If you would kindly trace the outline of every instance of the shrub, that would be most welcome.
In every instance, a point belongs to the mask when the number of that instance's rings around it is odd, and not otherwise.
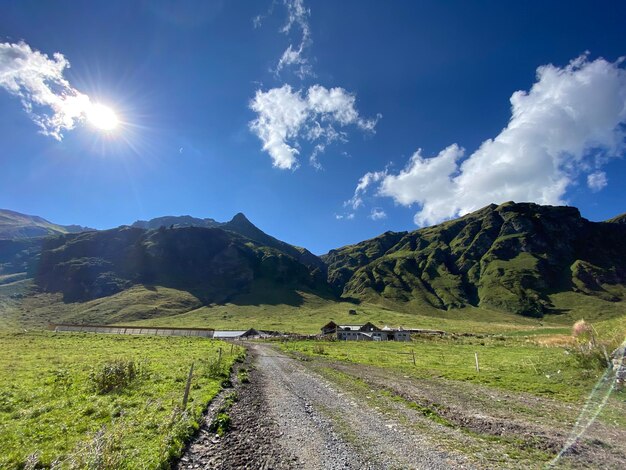
[[[595,330],[592,325],[583,320],[579,320],[573,325],[572,332],[572,336],[575,341],[575,346],[573,354],[580,367],[586,370],[599,370],[609,366],[609,360],[607,352],[607,347],[611,347],[609,343],[600,341],[596,338]]]
[[[221,438],[225,433],[229,429],[231,421],[230,416],[225,412],[219,412],[211,424],[209,430],[218,434]]]
[[[211,360],[207,361],[205,367],[206,375],[211,378],[221,378],[228,377],[228,371],[226,367],[226,361],[218,362],[217,358],[216,360]]]
[[[249,373],[247,369],[242,367],[242,368],[239,369],[238,373],[239,381],[242,383],[249,383],[250,379],[249,378]]]
[[[145,364],[137,362],[133,360],[118,360],[107,361],[98,368],[93,368],[89,374],[89,379],[94,390],[98,393],[103,394],[120,390],[130,385],[136,379],[145,375],[147,371]]]
[[[315,344],[313,347],[313,353],[315,354],[322,355],[326,354],[326,352],[324,346],[320,344]]]

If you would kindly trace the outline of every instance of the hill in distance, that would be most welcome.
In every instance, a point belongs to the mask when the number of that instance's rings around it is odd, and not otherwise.
[[[75,233],[85,231],[90,229],[76,225],[61,225],[55,224],[37,216],[27,215],[4,209],[0,209],[0,240],[5,239],[21,239],[39,237],[69,233]]]

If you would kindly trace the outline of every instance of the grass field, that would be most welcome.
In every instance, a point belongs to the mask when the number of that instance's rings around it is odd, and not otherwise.
[[[378,366],[409,377],[457,380],[558,399],[570,403],[580,403],[602,371],[581,367],[567,345],[573,321],[583,317],[592,322],[602,340],[622,341],[626,332],[626,303],[605,301],[575,293],[561,293],[551,298],[559,314],[537,319],[475,307],[446,311],[419,304],[375,304],[332,301],[306,292],[282,293],[254,291],[227,304],[204,306],[189,292],[155,286],[136,286],[112,296],[83,303],[64,303],[60,295],[36,293],[30,280],[8,279],[0,287],[0,430],[0,468],[22,468],[30,461],[46,467],[59,460],[66,467],[84,468],[98,458],[111,468],[162,468],[180,452],[184,440],[195,430],[203,407],[217,393],[234,356],[225,355],[221,371],[211,367],[221,343],[202,339],[60,334],[42,331],[48,322],[77,322],[227,329],[254,328],[312,334],[329,321],[356,325],[370,321],[381,327],[385,325],[445,330],[454,333],[476,333],[485,337],[421,338],[409,343],[376,343],[300,341],[281,344],[285,350],[332,359]],[[104,393],[97,390],[98,377],[117,360],[131,361],[137,376],[120,389]],[[192,361],[197,367],[187,413],[180,411],[186,376]],[[475,371],[474,354],[479,354],[481,373]],[[616,415],[610,418],[624,426],[623,418]],[[415,351],[416,365],[412,363],[411,349]]]
[[[218,393],[232,363],[242,351],[237,346],[230,356],[230,344],[198,338],[122,336],[36,332],[0,333],[1,350],[0,362],[0,469],[23,468],[27,463],[44,467],[60,462],[63,468],[168,468],[167,463],[181,451],[184,441],[197,427],[203,410],[209,401]],[[183,412],[181,406],[188,373],[193,361],[195,368],[187,410]],[[216,366],[219,347],[224,349],[223,361]],[[133,369],[133,373],[115,374],[111,370],[121,370]],[[111,381],[111,377],[126,377],[126,381]]]
[[[601,368],[589,370],[581,367],[573,353],[565,347],[541,346],[529,339],[504,337],[494,338],[477,338],[467,337],[454,339],[448,338],[422,338],[407,342],[310,341],[290,341],[279,344],[284,351],[387,368],[401,374],[417,378],[441,378],[471,382],[518,392],[525,392],[569,402],[580,402],[592,388],[603,372]],[[475,352],[479,359],[480,373],[475,369]],[[412,353],[415,352],[415,366]]]
[[[260,286],[230,303],[222,304],[204,305],[189,292],[157,286],[138,285],[114,295],[82,303],[64,303],[59,294],[33,294],[32,281],[24,280],[0,286],[0,329],[41,328],[52,322],[68,322],[211,328],[220,329],[244,329],[253,328],[309,334],[318,333],[321,326],[332,320],[341,324],[360,324],[370,321],[381,327],[385,325],[412,328],[438,329],[458,333],[537,335],[566,334],[577,319],[584,318],[593,322],[600,333],[618,329],[626,333],[626,302],[611,302],[573,292],[557,294],[551,297],[556,314],[551,314],[539,319],[483,308],[468,307],[460,309],[441,310],[422,303],[356,303],[326,299],[307,292],[280,292]],[[358,315],[349,315],[349,310],[356,310]]]

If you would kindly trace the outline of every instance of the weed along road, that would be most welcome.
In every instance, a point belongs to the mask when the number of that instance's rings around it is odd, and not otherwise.
[[[248,370],[249,382],[235,384],[237,399],[227,412],[230,420],[228,429],[221,438],[214,432],[216,413],[209,412],[205,425],[180,462],[179,468],[299,468],[308,469],[473,468],[460,453],[441,450],[437,443],[405,426],[402,421],[366,403],[310,369],[307,362],[286,355],[267,345],[249,344],[249,363],[242,366]]]
[[[367,365],[333,360],[323,354],[313,355],[281,350],[276,344],[247,343],[248,357],[233,373],[233,388],[226,389],[211,406],[201,430],[180,461],[177,468],[342,469],[394,469],[493,468],[542,469],[564,446],[579,409],[565,402],[458,381],[433,378],[421,379],[404,375],[400,372]],[[585,468],[600,463],[600,468],[623,468],[626,463],[626,434],[621,427],[597,422],[571,453],[565,455],[555,468]]]

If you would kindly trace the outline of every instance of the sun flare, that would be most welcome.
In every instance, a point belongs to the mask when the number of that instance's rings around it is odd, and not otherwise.
[[[114,111],[110,108],[101,104],[94,104],[88,114],[87,117],[91,124],[98,129],[106,131],[114,130],[119,125],[119,120]]]

